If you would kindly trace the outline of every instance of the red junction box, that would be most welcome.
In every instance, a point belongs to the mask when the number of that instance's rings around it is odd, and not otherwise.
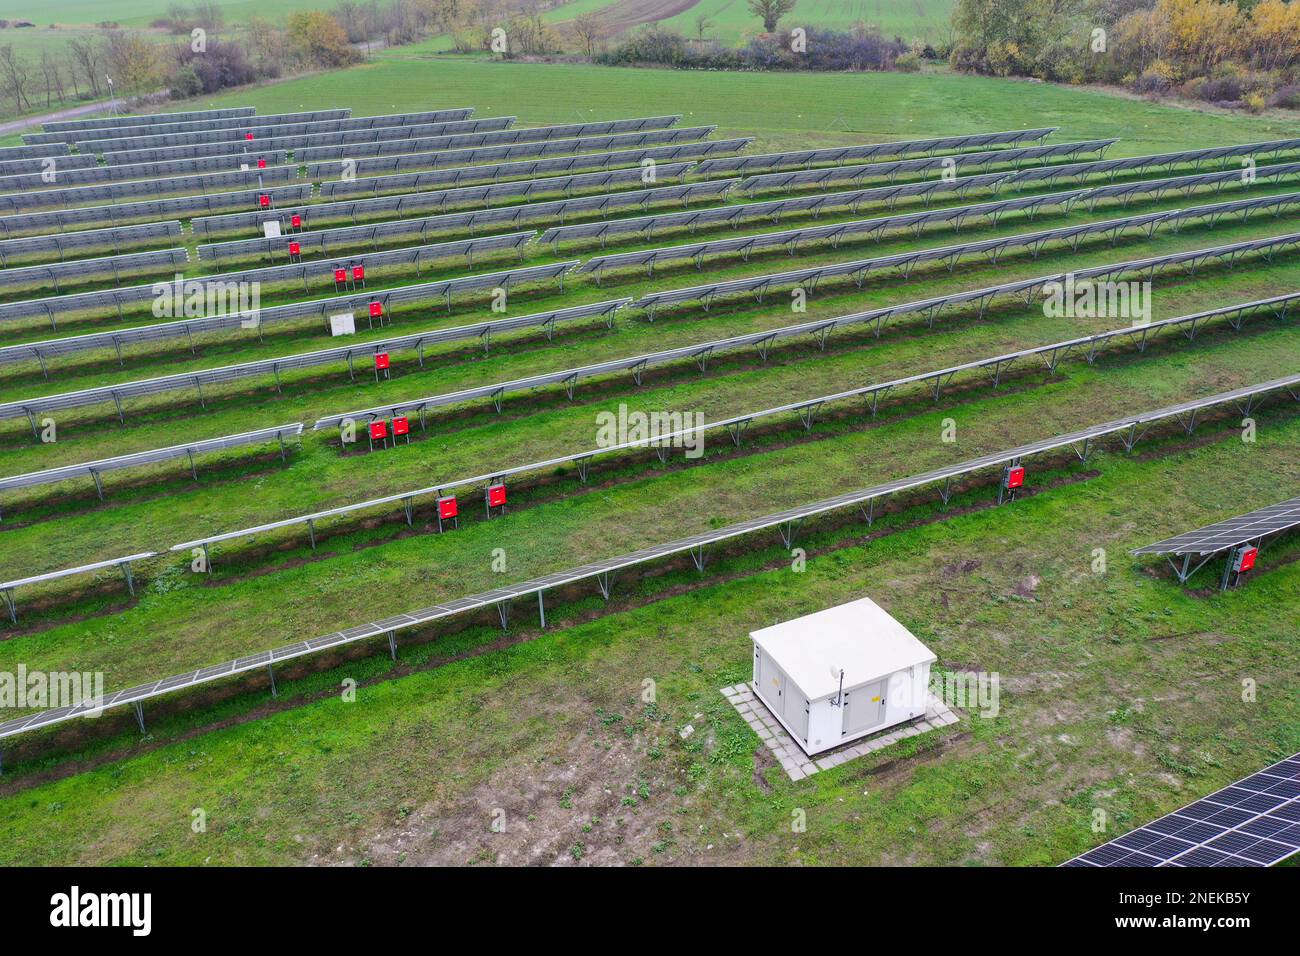
[[[257,164],[257,169],[264,169],[267,167],[267,163],[265,159],[258,159]]]
[[[488,487],[488,503],[490,507],[504,506],[507,502],[507,497],[506,486],[503,484],[497,484]]]
[[[397,416],[392,420],[393,434],[396,437],[405,436],[409,435],[410,428],[409,423],[409,418],[405,416]]]
[[[302,227],[302,220],[301,215],[295,214],[291,216],[291,228],[298,229]]]
[[[383,420],[378,420],[370,423],[369,428],[369,435],[372,440],[383,440],[387,438],[388,433],[387,426],[387,422]]]
[[[245,134],[246,140],[251,141],[255,138],[253,133],[249,132]]]
[[[363,281],[365,277],[365,273],[364,266],[354,266],[352,270],[352,277],[354,281]]]
[[[301,251],[299,242],[290,242],[288,245],[288,251],[291,256],[299,256]]]
[[[259,203],[261,207],[266,208],[270,206],[270,202],[271,200],[269,195],[263,194],[259,196]]]
[[[1246,547],[1238,550],[1234,566],[1234,570],[1238,573],[1244,573],[1250,571],[1256,564],[1259,549],[1256,547]]]
[[[455,518],[458,514],[458,506],[456,496],[447,496],[439,498],[437,503],[439,517],[444,520]]]
[[[1010,490],[1020,489],[1024,484],[1025,472],[1025,468],[1022,466],[1007,467],[1004,480],[1005,487]]]
[[[346,269],[340,269],[334,269],[334,278],[336,283],[345,283],[347,279],[347,274]]]
[[[390,363],[389,353],[383,352],[375,354],[375,368],[381,370],[388,370]]]
[[[372,318],[377,318],[383,316],[383,308],[381,303],[377,302],[372,302],[369,306],[369,313]]]

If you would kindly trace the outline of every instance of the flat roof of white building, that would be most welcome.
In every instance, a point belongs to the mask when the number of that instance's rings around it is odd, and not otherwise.
[[[868,597],[752,632],[750,636],[802,691],[811,700],[837,693],[840,687],[839,670],[844,670],[844,689],[851,689],[913,666],[936,661],[936,656],[899,622]]]

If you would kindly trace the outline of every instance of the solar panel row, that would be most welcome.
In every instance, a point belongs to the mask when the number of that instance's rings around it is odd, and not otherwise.
[[[0,240],[0,267],[8,268],[13,261],[53,254],[61,260],[66,253],[91,249],[111,249],[116,252],[132,247],[179,239],[182,234],[181,224],[178,220],[84,231],[55,233],[25,238]]]
[[[775,528],[782,529],[783,540],[788,540],[794,525],[817,516],[850,508],[860,508],[891,495],[941,483],[947,488],[954,478],[1003,467],[1007,463],[1087,445],[1145,424],[1183,417],[1193,410],[1238,403],[1247,396],[1268,393],[1300,383],[1300,374],[1135,415],[1009,449],[950,466],[748,520],[612,558],[386,618],[382,620],[128,688],[82,705],[36,711],[0,723],[0,739],[58,724],[107,709],[141,702],[180,690],[377,637],[417,628],[463,613],[497,607],[505,624],[509,602],[538,594],[540,610],[544,591],[595,579],[607,595],[611,578],[616,572],[689,552],[699,569],[704,569],[704,548]]]
[[[178,133],[233,129],[248,130],[269,126],[312,123],[330,120],[343,121],[351,114],[349,108],[308,112],[183,120],[171,120],[166,122],[136,123],[121,126],[74,129],[47,129],[37,134],[23,134],[24,143],[74,143],[81,140],[114,137],[128,138]]]

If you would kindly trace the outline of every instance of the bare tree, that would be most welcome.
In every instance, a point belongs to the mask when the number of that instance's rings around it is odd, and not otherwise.
[[[17,56],[11,44],[0,45],[0,75],[15,106],[15,111],[20,113],[29,110],[31,106],[27,93],[29,74],[27,64]]]
[[[694,21],[697,36],[697,40],[702,42],[705,38],[705,32],[713,26],[713,22],[711,18],[704,14],[699,14]]]
[[[594,55],[596,45],[603,36],[603,30],[599,20],[591,11],[575,17],[571,24],[573,32],[586,55],[590,57]]]
[[[63,99],[63,89],[62,80],[58,64],[48,50],[42,50],[39,62],[39,66],[45,90],[46,107],[50,109],[56,97],[61,103]]]
[[[100,94],[100,79],[102,72],[101,68],[103,56],[102,49],[94,39],[70,39],[68,43],[69,52],[81,74],[87,81],[91,95],[97,99]]]

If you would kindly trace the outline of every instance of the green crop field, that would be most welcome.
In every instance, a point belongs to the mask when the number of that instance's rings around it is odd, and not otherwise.
[[[771,530],[712,549],[702,574],[683,556],[618,576],[607,603],[589,583],[548,592],[544,629],[534,599],[518,600],[505,631],[493,609],[398,635],[395,657],[383,637],[276,668],[274,697],[265,670],[144,704],[145,734],[128,708],[0,742],[0,864],[834,864],[1053,865],[1300,749],[1295,613],[1300,543],[1281,538],[1241,588],[1220,593],[1217,560],[1184,588],[1158,562],[1130,557],[1130,548],[1298,494],[1300,406],[1285,392],[1243,415],[1230,406],[1206,415],[1192,432],[1162,425],[1130,452],[1108,440],[1083,462],[1069,452],[1030,460],[1029,494],[998,507],[992,479],[959,483],[945,506],[933,487],[898,496],[871,527],[848,509],[806,524],[790,550]],[[430,346],[422,360],[395,350],[391,377],[379,381],[367,360],[264,377],[149,398],[54,413],[57,441],[35,442],[25,416],[0,421],[0,477],[294,422],[309,426],[283,465],[272,447],[202,457],[196,482],[184,460],[106,475],[102,503],[88,478],[0,494],[0,581],[118,557],[593,448],[603,412],[700,412],[708,422],[1127,325],[1128,317],[1056,317],[1022,298],[893,322],[777,343],[769,353],[719,349],[702,369],[692,360],[555,387],[436,408],[411,443],[372,452],[310,428],[316,418],[1064,271],[1300,231],[1300,204],[1270,212],[1023,251],[818,284],[801,310],[788,289],[638,313],[522,333]],[[742,445],[711,431],[698,461],[644,452],[594,459],[588,481],[567,465],[511,479],[509,512],[485,519],[475,486],[462,495],[460,526],[439,535],[430,498],[419,499],[409,525],[399,503],[305,528],[301,523],[214,546],[208,575],[188,549],[137,563],[134,598],[116,570],[16,590],[17,624],[0,620],[0,671],[100,671],[110,692],[1150,410],[1297,372],[1295,311],[1157,337],[1146,349],[1111,344],[1092,363],[1076,352],[1051,371],[1029,358],[993,384],[966,372],[935,397],[922,386],[896,389],[872,416],[860,402],[829,403],[810,429],[793,414],[754,424]],[[700,74],[433,56],[385,50],[365,65],[175,107],[256,106],[261,114],[349,106],[359,115],[468,106],[530,126],[682,113],[681,126],[717,125],[715,137],[754,136],[751,153],[1054,125],[1048,144],[1118,136],[1109,157],[1300,137],[1297,117],[1185,110],[1093,91],[952,75]],[[998,712],[958,705],[960,720],[794,782],[719,691],[750,678],[750,630],[865,596],[874,598],[936,652],[940,672],[1000,675]],[[985,219],[856,239],[669,264],[509,288],[510,316],[706,283],[1204,204],[1300,192],[1292,179]],[[337,346],[314,320],[75,355],[0,365],[0,404]],[[1300,250],[1153,275],[1152,320],[1297,291]],[[881,216],[884,205],[810,215],[525,251],[528,265]],[[0,347],[158,323],[148,309],[3,321]],[[390,328],[357,333],[356,344],[492,319],[486,293],[395,308]],[[899,202],[897,214],[1077,188],[1095,181]],[[470,273],[462,259],[410,271],[372,272],[371,290]],[[212,273],[188,230],[189,278]],[[301,299],[299,288],[267,286],[263,306]],[[508,255],[474,260],[473,273],[512,268]],[[731,194],[730,205],[803,193]],[[3,305],[53,290],[0,293]],[[1184,166],[1128,178],[1188,174]]]

